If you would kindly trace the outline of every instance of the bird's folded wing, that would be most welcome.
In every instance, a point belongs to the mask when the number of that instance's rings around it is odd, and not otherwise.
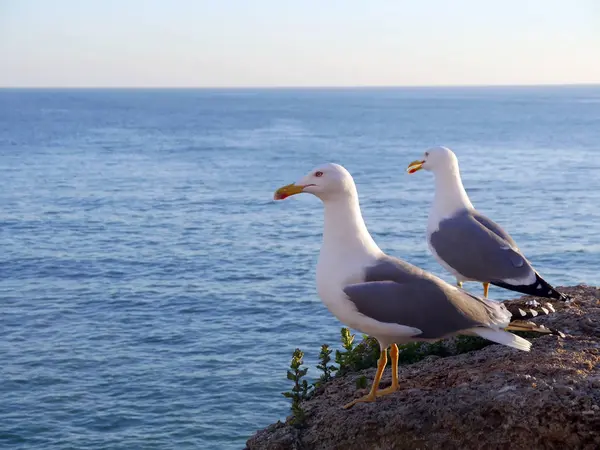
[[[510,242],[498,235],[501,230],[496,224],[497,230],[487,228],[482,222],[470,214],[462,214],[440,222],[438,230],[432,233],[429,238],[430,243],[437,256],[459,273],[467,278],[492,282],[499,281],[528,283],[535,282],[535,273],[525,257],[521,255],[511,238]]]
[[[374,281],[348,285],[343,289],[349,299],[363,315],[384,323],[394,323],[419,329],[423,332],[418,337],[428,339],[436,339],[478,326],[495,326],[511,315],[507,311],[505,315],[501,306],[491,307],[486,302],[450,285],[444,286],[430,279],[423,279],[405,283],[399,283],[392,281]]]
[[[516,243],[508,233],[499,225],[487,217],[477,211],[473,210],[472,211],[468,211],[465,213],[471,216],[484,227],[493,232],[498,236],[505,241],[514,249],[518,251],[518,247]]]

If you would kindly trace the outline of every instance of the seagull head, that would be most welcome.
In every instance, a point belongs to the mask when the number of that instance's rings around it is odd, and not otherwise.
[[[458,163],[457,157],[455,155],[448,147],[434,147],[425,151],[422,159],[411,162],[406,170],[410,175],[422,169],[435,172],[441,170],[453,169]]]
[[[274,195],[274,200],[282,200],[290,196],[302,193],[309,193],[315,195],[323,201],[350,196],[356,192],[356,188],[352,177],[348,171],[342,166],[334,163],[327,163],[314,168],[297,182],[278,188]]]

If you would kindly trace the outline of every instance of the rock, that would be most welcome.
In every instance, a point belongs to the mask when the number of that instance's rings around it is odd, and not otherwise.
[[[600,289],[583,285],[559,290],[572,296],[572,303],[550,302],[557,312],[537,317],[532,321],[567,332],[565,339],[549,334],[535,339],[530,353],[496,345],[454,356],[427,358],[417,363],[399,367],[402,390],[378,399],[375,403],[359,404],[348,411],[341,406],[359,396],[355,384],[356,373],[333,379],[302,405],[308,417],[301,429],[291,425],[289,419],[260,430],[247,441],[247,449],[458,449],[600,449],[600,391],[597,387],[600,376]],[[382,388],[390,384],[390,372],[388,367],[381,384]],[[357,374],[373,379],[375,369],[368,369]],[[524,306],[533,297],[525,297],[513,302]]]

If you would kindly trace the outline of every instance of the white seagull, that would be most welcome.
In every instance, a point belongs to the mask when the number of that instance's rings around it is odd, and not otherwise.
[[[455,277],[460,288],[465,281],[477,281],[483,283],[485,298],[488,294],[489,284],[526,294],[565,301],[569,300],[568,296],[559,292],[543,279],[534,269],[509,234],[493,221],[477,211],[472,204],[464,188],[460,175],[457,156],[447,147],[436,147],[426,151],[422,160],[416,160],[409,164],[407,172],[411,174],[423,169],[433,172],[435,179],[435,196],[429,215],[427,227],[427,240],[430,250],[439,263]]]
[[[500,303],[477,297],[427,272],[396,258],[386,255],[377,245],[369,233],[362,217],[357,191],[353,178],[344,167],[332,163],[317,167],[297,182],[278,189],[273,198],[280,200],[299,193],[311,193],[324,203],[324,229],[316,276],[318,295],[331,313],[347,326],[376,338],[380,344],[381,352],[374,381],[368,394],[345,405],[346,409],[360,402],[372,402],[379,396],[388,394],[398,389],[398,344],[414,341],[434,341],[457,334],[478,335],[491,341],[529,352],[532,344],[528,341],[505,330],[510,329],[511,313]],[[392,386],[378,392],[378,386],[387,361],[386,349],[391,345]],[[513,329],[524,329],[516,325]]]

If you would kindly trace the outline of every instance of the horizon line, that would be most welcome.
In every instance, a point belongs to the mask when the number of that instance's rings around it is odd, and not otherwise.
[[[533,83],[525,84],[462,84],[403,85],[296,85],[264,86],[260,85],[236,86],[129,86],[125,85],[121,86],[105,86],[107,85],[89,86],[0,86],[0,90],[108,90],[112,89],[117,90],[224,90],[296,90],[323,89],[420,89],[443,88],[514,88],[537,87],[593,87],[600,86],[600,82],[586,83],[579,83],[541,83],[537,84]]]

